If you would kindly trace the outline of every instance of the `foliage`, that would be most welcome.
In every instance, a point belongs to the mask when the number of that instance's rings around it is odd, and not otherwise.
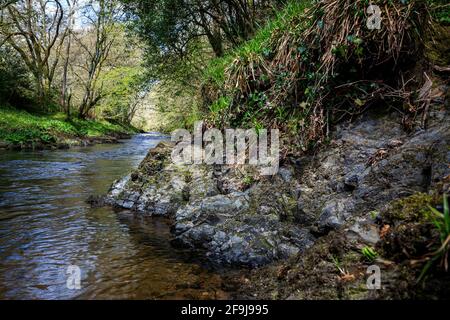
[[[199,102],[197,99],[197,95],[188,87],[178,86],[173,83],[167,84],[163,82],[158,84],[152,89],[153,93],[152,97],[154,110],[159,114],[159,122],[161,125],[159,129],[165,132],[170,132],[179,128],[193,129],[195,122],[202,118],[203,113],[200,109]]]
[[[19,104],[30,104],[29,98],[31,94],[32,87],[28,70],[18,55],[8,46],[2,46],[0,49],[0,103]]]
[[[222,1],[172,0],[141,1],[137,0],[122,0],[128,12],[131,13],[130,17],[134,19],[134,28],[147,42],[149,48],[154,49],[164,56],[175,56],[184,57],[189,51],[189,46],[200,39],[206,40],[216,56],[222,56],[226,46],[234,46],[244,40],[248,40],[253,34],[258,22],[272,12],[272,6],[278,7],[282,1],[271,0],[267,1],[226,0]]]
[[[434,19],[441,24],[448,25],[450,25],[450,5],[447,0],[429,0],[431,13]]]
[[[97,109],[102,118],[118,121],[122,123],[130,123],[134,109],[131,107],[136,104],[136,101],[146,94],[147,89],[143,80],[141,69],[139,66],[120,66],[104,73],[100,80],[103,84],[103,97]]]
[[[200,114],[209,114],[210,103],[200,101],[199,97],[204,95],[201,91],[205,88],[202,84],[202,75],[206,66],[213,57],[221,57],[228,50],[251,38],[264,19],[273,15],[276,10],[284,1],[280,0],[258,1],[235,0],[231,1],[161,0],[146,2],[135,0],[122,0],[130,22],[130,27],[141,39],[145,44],[146,77],[151,82],[163,83],[159,89],[163,88],[174,93],[178,93],[190,101],[196,101],[193,107],[184,102],[184,108],[180,104],[170,109],[170,103],[161,99],[158,104],[163,107],[163,117],[170,122],[176,121],[169,126],[176,127],[185,122],[191,123],[190,115],[195,108],[195,118]]]
[[[52,0],[34,4],[32,1],[11,1],[0,8],[2,17],[0,24],[0,65],[2,73],[0,80],[0,101],[22,109],[30,104],[34,105],[37,112],[47,113],[60,111],[66,113],[66,117],[70,118],[76,115],[80,118],[98,118],[104,115],[111,119],[129,124],[137,106],[134,99],[142,88],[137,85],[137,76],[130,74],[141,68],[142,50],[134,37],[125,33],[125,24],[121,17],[123,13],[117,0],[108,1],[102,0],[83,1],[77,0]]]

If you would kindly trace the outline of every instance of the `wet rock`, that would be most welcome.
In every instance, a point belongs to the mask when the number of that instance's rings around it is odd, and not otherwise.
[[[365,243],[370,245],[374,245],[380,240],[380,236],[378,230],[378,226],[371,222],[367,219],[358,219],[353,225],[348,228],[347,235],[348,239],[353,239],[360,240]]]
[[[89,196],[85,203],[87,203],[91,205],[91,207],[95,208],[102,207],[106,205],[105,198],[104,196],[91,196],[93,195]]]
[[[59,142],[56,144],[56,148],[62,150],[68,149],[70,148],[70,144],[66,142]]]
[[[335,229],[337,229],[344,225],[347,219],[350,215],[354,208],[354,200],[351,198],[345,198],[341,199],[336,199],[331,201],[326,204],[318,220],[318,226],[320,231],[326,232]]]
[[[128,175],[123,178],[115,182],[114,182],[109,191],[108,197],[109,196],[111,200],[117,197],[124,191],[126,186],[130,179],[130,176]]]

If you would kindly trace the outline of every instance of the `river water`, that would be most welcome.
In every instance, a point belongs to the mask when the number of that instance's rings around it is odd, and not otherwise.
[[[142,299],[225,298],[227,294],[221,290],[222,278],[218,272],[210,270],[196,257],[189,252],[171,247],[169,243],[170,234],[167,222],[160,218],[144,218],[127,211],[115,211],[110,208],[91,208],[85,201],[91,194],[105,194],[113,181],[126,174],[144,158],[149,148],[154,147],[163,137],[156,134],[140,134],[119,144],[107,144],[53,151],[0,151],[0,299]],[[69,266],[76,266],[81,273],[80,288],[74,287],[76,274]]]

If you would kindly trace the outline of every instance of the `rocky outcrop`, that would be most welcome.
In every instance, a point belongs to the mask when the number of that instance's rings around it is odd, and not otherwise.
[[[373,244],[378,239],[370,222],[375,220],[377,211],[393,199],[402,198],[417,192],[424,192],[441,187],[443,179],[450,174],[450,153],[448,149],[450,138],[450,129],[447,111],[440,111],[433,114],[428,129],[409,134],[405,133],[397,121],[398,117],[392,115],[381,117],[366,115],[354,123],[337,129],[335,137],[328,148],[307,160],[302,172],[299,203],[304,223],[311,224],[313,229],[321,235],[331,231],[348,225],[350,232],[360,234],[361,239]]]
[[[174,244],[204,250],[206,255],[216,263],[257,266],[301,253],[314,244],[316,239],[336,230],[343,231],[349,241],[372,245],[379,241],[379,229],[376,223],[379,210],[391,200],[408,196],[416,192],[427,192],[431,189],[448,188],[445,182],[450,173],[450,153],[448,148],[450,137],[450,123],[448,114],[444,109],[430,113],[428,129],[409,133],[403,132],[398,116],[391,114],[380,116],[367,114],[351,124],[342,124],[336,129],[330,144],[315,154],[298,159],[286,159],[276,176],[268,177],[260,176],[255,169],[249,166],[209,166],[205,165],[177,166],[170,161],[171,143],[163,142],[150,152],[135,172],[114,183],[106,199],[108,204],[136,211],[140,214],[171,217],[173,222]]]
[[[114,183],[105,201],[112,205],[132,210],[145,215],[171,217],[173,221],[174,245],[184,246],[204,250],[207,256],[216,263],[238,265],[259,266],[280,258],[285,258],[303,251],[314,243],[315,237],[306,229],[299,225],[292,223],[297,210],[298,192],[298,185],[289,169],[283,168],[277,176],[269,178],[260,177],[252,167],[214,166],[203,165],[187,166],[178,166],[170,162],[170,155],[173,145],[164,141],[151,151],[135,172]]]

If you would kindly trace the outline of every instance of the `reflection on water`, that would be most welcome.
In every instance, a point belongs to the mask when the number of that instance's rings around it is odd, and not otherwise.
[[[103,145],[59,151],[14,152],[0,151],[0,299],[70,299],[75,298],[118,299],[199,298],[222,298],[225,294],[220,290],[221,282],[220,276],[200,266],[188,252],[172,248],[169,243],[170,236],[167,224],[164,220],[138,217],[127,211],[115,212],[109,208],[91,208],[84,202],[90,194],[105,194],[112,181],[124,175],[141,161],[149,148],[155,146],[163,137],[151,134],[142,134],[117,145]],[[66,287],[68,265],[78,265],[81,269],[81,290],[71,290]]]

